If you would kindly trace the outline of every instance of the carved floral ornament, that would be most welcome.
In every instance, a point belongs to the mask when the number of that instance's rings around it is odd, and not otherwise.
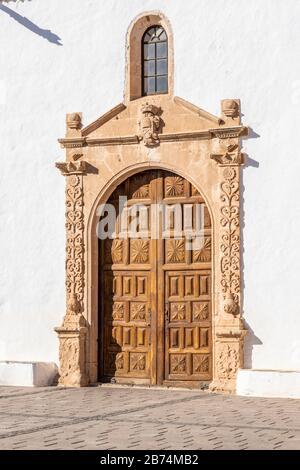
[[[161,117],[163,108],[167,120],[174,108],[174,101],[168,109],[168,103],[156,100],[155,105],[144,100],[144,105],[133,109],[136,113],[132,133],[124,135],[95,136],[96,123],[81,130],[81,113],[74,113],[67,115],[67,136],[59,141],[67,152],[67,160],[55,165],[66,178],[66,281],[67,307],[62,326],[56,329],[60,339],[61,385],[81,385],[87,382],[86,371],[88,354],[85,349],[89,335],[85,318],[89,318],[89,303],[85,296],[85,288],[89,290],[86,261],[86,240],[89,235],[83,209],[88,213],[94,202],[91,195],[95,191],[96,173],[91,178],[88,169],[90,161],[99,167],[99,193],[102,188],[103,180],[111,178],[111,173],[103,178],[101,172],[106,171],[102,163],[102,151],[108,155],[115,144],[121,154],[124,146],[133,145],[130,149],[137,163],[143,162],[143,147],[153,147],[165,145],[161,155],[170,147],[165,142],[180,142],[178,154],[187,155],[190,143],[202,140],[201,144],[206,149],[205,162],[209,184],[217,183],[218,195],[212,208],[217,226],[216,238],[206,234],[203,246],[193,250],[191,257],[194,261],[203,263],[215,258],[216,292],[220,292],[215,310],[209,301],[195,303],[190,312],[185,311],[183,306],[175,302],[171,307],[171,317],[181,322],[188,313],[198,320],[212,319],[216,327],[213,339],[214,364],[210,363],[208,357],[200,355],[195,368],[206,372],[210,367],[214,372],[212,390],[225,390],[234,391],[234,383],[238,367],[242,367],[242,344],[244,332],[241,320],[240,227],[240,168],[243,162],[240,144],[241,137],[247,134],[247,128],[239,124],[239,100],[224,100],[222,106],[222,121],[217,119],[204,130],[181,132],[185,125],[184,113],[175,116],[174,121],[183,119],[179,132],[171,134],[162,133],[163,121]],[[150,258],[149,243],[143,240],[131,240],[132,244],[129,257],[131,263],[148,263]],[[185,259],[184,242],[180,239],[166,240],[166,258],[169,263],[182,263]],[[176,174],[168,179],[163,190],[167,198],[180,197],[184,191],[184,179]],[[104,256],[115,264],[123,263],[123,240],[113,240],[108,243]],[[142,321],[149,314],[145,304],[133,304],[129,312],[132,318]],[[137,370],[144,370],[148,365],[144,354],[132,356],[131,368]],[[149,185],[141,186],[137,172],[137,184],[133,188],[133,197],[149,197]],[[187,367],[184,356],[174,355],[171,366],[174,372],[181,372]],[[114,305],[112,315],[115,320],[121,321],[125,314],[124,304],[120,302]],[[124,356],[118,352],[116,365],[118,370],[124,368]],[[175,151],[174,156],[174,167],[181,164]],[[123,166],[120,170],[126,172],[126,158]],[[97,363],[97,355],[89,361]],[[187,178],[194,179],[194,174],[187,174]],[[89,328],[93,328],[93,322],[89,320]],[[88,147],[76,151],[75,147]],[[120,127],[121,117],[117,122]],[[119,112],[124,112],[125,106]]]
[[[239,188],[238,171],[236,167],[225,167],[223,170],[223,180],[220,185],[221,189],[221,196],[220,223],[222,228],[221,233],[221,242],[220,246],[221,258],[221,284],[225,302],[224,309],[226,313],[231,313],[234,315],[239,313],[240,272],[240,238],[239,229],[240,225],[239,220]]]

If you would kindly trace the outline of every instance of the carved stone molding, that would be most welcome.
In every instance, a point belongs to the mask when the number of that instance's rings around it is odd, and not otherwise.
[[[60,348],[60,375],[59,384],[66,386],[82,386],[88,383],[85,371],[85,345],[87,329],[85,319],[83,315],[84,285],[84,245],[83,184],[82,178],[85,171],[85,161],[72,162],[56,163],[56,167],[66,176],[66,282],[67,310],[61,326],[55,329],[59,336]]]

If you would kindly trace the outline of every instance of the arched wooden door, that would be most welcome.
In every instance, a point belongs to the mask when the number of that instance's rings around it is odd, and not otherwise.
[[[199,386],[199,382],[210,381],[212,377],[211,291],[211,223],[209,213],[201,195],[187,180],[175,174],[160,170],[147,170],[130,177],[115,190],[108,202],[116,208],[115,239],[99,240],[99,380],[123,383],[133,383]],[[196,224],[200,222],[196,214],[205,222],[199,227],[203,236],[200,243],[194,239]],[[127,197],[127,207],[119,208],[120,196]],[[139,237],[134,232],[134,228],[139,229]]]

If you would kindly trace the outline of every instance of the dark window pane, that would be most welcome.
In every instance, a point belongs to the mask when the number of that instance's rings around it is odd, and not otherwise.
[[[166,58],[167,56],[167,43],[165,42],[161,43],[157,43],[156,48],[157,48],[156,50],[157,58]]]
[[[157,73],[158,75],[162,75],[167,74],[167,60],[165,59],[160,59],[162,60],[157,60]]]
[[[156,28],[152,28],[149,32],[149,42],[155,42],[156,40]]]
[[[155,57],[155,45],[153,44],[145,44],[144,47],[144,58],[147,59],[154,59]]]
[[[145,61],[144,64],[144,75],[147,76],[154,76],[155,74],[155,60],[151,60],[149,61]]]
[[[156,27],[152,27],[152,29],[151,27],[149,31],[148,31],[151,37],[154,36],[155,36],[156,31]]]
[[[162,93],[167,92],[167,86],[168,88],[167,80],[167,76],[159,76],[161,77],[157,77],[157,92],[161,92]]]
[[[155,93],[155,78],[153,77],[147,77],[149,78],[145,78],[144,83],[145,93],[148,94]]]
[[[144,38],[145,43],[146,42],[151,41],[151,39],[153,36],[154,34],[155,36],[155,28],[152,28],[148,30]]]
[[[166,40],[167,38],[165,31],[164,32],[163,28],[160,28],[158,32],[157,31],[157,36],[160,41]]]

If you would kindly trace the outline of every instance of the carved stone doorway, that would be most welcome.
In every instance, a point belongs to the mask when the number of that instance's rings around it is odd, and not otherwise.
[[[212,323],[211,242],[212,232],[210,215],[203,198],[194,186],[184,178],[171,172],[152,169],[135,174],[120,184],[109,198],[108,203],[115,208],[117,216],[114,229],[114,238],[99,240],[99,348],[99,381],[104,382],[159,384],[197,387],[212,380]],[[126,197],[126,206],[120,206],[121,197]],[[139,235],[132,232],[137,226]]]
[[[221,116],[215,116],[178,97],[170,95],[158,95],[129,101],[126,105],[122,103],[86,127],[82,126],[80,113],[68,114],[66,137],[58,140],[66,150],[66,161],[55,163],[66,179],[66,312],[61,326],[57,327],[60,349],[60,384],[67,386],[83,386],[103,379],[122,378],[126,369],[125,380],[146,381],[152,384],[174,382],[199,382],[212,379],[209,388],[214,391],[235,392],[237,369],[243,367],[243,340],[246,333],[242,317],[242,298],[240,268],[240,176],[243,163],[241,140],[247,133],[247,128],[241,124],[240,101],[235,99],[221,101]],[[111,326],[122,332],[122,339],[111,352],[116,353],[111,365],[104,371],[103,339],[98,335],[104,331],[99,325],[99,301],[108,295],[99,282],[99,241],[95,231],[99,220],[98,207],[107,201],[113,192],[127,178],[128,187],[125,192],[132,200],[143,201],[146,206],[154,201],[180,202],[184,207],[191,198],[202,197],[190,192],[198,190],[205,200],[213,230],[211,241],[211,259],[195,260],[194,250],[187,250],[184,261],[165,263],[165,252],[183,253],[180,239],[149,242],[149,262],[137,264],[131,250],[143,251],[142,239],[125,241],[121,251],[122,263],[107,262],[112,275],[122,271],[122,282],[129,290],[125,297],[118,293],[108,309]],[[202,316],[201,301],[210,305],[208,324],[190,325],[197,308]],[[136,289],[138,272],[148,278],[149,285],[143,298],[129,289]],[[206,268],[209,280],[207,298],[199,298],[201,273]],[[140,315],[137,303],[144,303],[146,311],[146,320],[135,319],[131,327],[130,316]],[[138,179],[146,176],[146,170],[156,171],[155,184],[151,181],[138,185]],[[125,311],[123,324],[111,317],[117,314],[119,304]],[[152,197],[144,196],[148,183],[155,187]],[[179,287],[178,294],[171,294],[177,281]],[[193,288],[197,294],[197,298],[185,291]],[[178,316],[178,323],[169,320],[173,314]],[[128,343],[125,355],[117,356],[125,350],[124,340]],[[143,343],[144,350],[137,348],[138,340]],[[161,123],[154,132],[152,122]],[[99,375],[99,348],[102,367]],[[208,340],[208,346],[195,347]],[[170,316],[166,328],[165,312]],[[150,128],[145,127],[145,115]],[[149,308],[153,318],[149,323]],[[209,331],[201,336],[201,329]],[[171,193],[166,197],[167,186]],[[133,199],[132,191],[138,191]],[[180,197],[176,191],[184,191]],[[139,331],[140,339],[134,337]],[[188,320],[180,319],[184,314]]]

